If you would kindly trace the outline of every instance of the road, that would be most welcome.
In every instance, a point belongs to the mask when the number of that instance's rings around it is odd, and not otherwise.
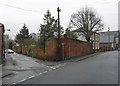
[[[13,75],[6,77],[3,80],[3,84],[117,84],[118,82],[118,51],[111,51],[113,52],[108,52],[100,53],[96,55],[90,57],[84,60],[79,61],[79,57],[77,60],[74,59],[70,61],[58,62],[52,62],[52,66],[50,66],[49,62],[40,61],[40,60],[26,56],[18,54],[15,54],[7,55],[9,61],[9,63],[12,59],[13,61],[14,66],[8,66],[4,67],[3,71],[12,71],[13,73]],[[7,64],[10,65],[10,63]]]
[[[22,84],[118,84],[118,51],[111,51],[113,52],[108,52],[102,53],[97,55],[81,61],[74,62],[70,64],[66,64],[66,65],[58,69],[48,72],[45,73],[45,74],[38,76],[34,78],[21,83]]]
[[[6,72],[10,74],[10,75],[3,78],[2,80],[2,84],[15,84],[19,83],[28,79],[30,79],[43,73],[46,71],[54,70],[56,67],[56,66],[61,67],[59,66],[60,62],[56,63],[58,62],[49,62],[43,61],[39,59],[34,58],[19,54],[15,53],[16,54],[6,54],[6,63],[4,67],[3,65],[2,71],[3,73]]]

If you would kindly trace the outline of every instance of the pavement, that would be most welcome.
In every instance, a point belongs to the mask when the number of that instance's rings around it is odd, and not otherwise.
[[[2,66],[0,66],[0,75],[0,79],[12,74],[12,72],[10,71],[4,71],[4,73],[1,69],[2,69]]]
[[[9,65],[5,63],[4,65],[2,64],[0,64],[0,85],[2,85],[2,78],[6,77],[12,74],[14,74],[10,71],[4,71],[3,68],[4,66],[8,66]],[[8,62],[9,64],[9,61]],[[12,63],[13,63],[13,62],[12,61]]]
[[[11,60],[10,62],[8,57],[6,60],[5,58],[5,64],[2,65],[1,63],[0,68],[0,79],[12,74],[12,72],[10,71],[4,71],[4,69],[2,68],[9,66],[14,66],[14,62],[12,58],[10,58]]]

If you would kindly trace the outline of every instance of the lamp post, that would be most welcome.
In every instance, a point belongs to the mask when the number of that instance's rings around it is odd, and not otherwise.
[[[4,59],[5,59],[5,42],[6,44],[5,39],[5,35],[4,38]],[[10,29],[6,29],[3,31],[7,32],[5,31],[10,31]],[[4,60],[4,61],[5,61],[5,60]]]
[[[95,32],[93,30],[93,39],[94,37],[93,41],[94,49],[94,54],[95,52],[95,47],[96,49],[95,41],[96,43],[95,38]]]
[[[108,27],[108,49],[110,52],[110,27]]]

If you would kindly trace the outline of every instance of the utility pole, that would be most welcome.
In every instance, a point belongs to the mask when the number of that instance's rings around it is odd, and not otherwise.
[[[62,10],[58,8],[60,7],[57,8],[58,14],[58,59],[61,60],[60,55],[60,17],[59,12]]]
[[[108,27],[108,43],[109,41],[108,46],[110,52],[110,27]]]
[[[95,31],[94,34],[94,52],[95,54],[96,43],[95,45],[96,41],[95,38],[96,40],[95,35]]]

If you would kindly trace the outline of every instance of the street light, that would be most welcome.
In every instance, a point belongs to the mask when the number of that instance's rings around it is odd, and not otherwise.
[[[4,53],[5,53],[5,35],[4,37]],[[9,29],[5,29],[4,31],[6,32],[7,31],[12,31]],[[5,58],[5,54],[4,54],[4,58]]]
[[[109,49],[108,50],[110,51],[110,27],[108,27],[108,47]]]

